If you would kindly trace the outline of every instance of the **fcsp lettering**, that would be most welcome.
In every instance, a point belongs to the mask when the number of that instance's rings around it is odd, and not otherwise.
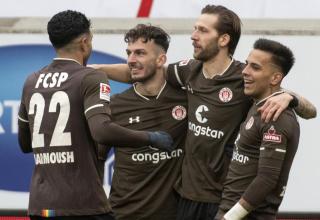
[[[39,75],[37,82],[35,86],[35,88],[39,88],[40,83],[41,84],[43,88],[47,88],[60,87],[62,83],[66,81],[68,77],[68,73],[64,72],[58,73],[60,72],[55,72],[57,73],[43,73]]]

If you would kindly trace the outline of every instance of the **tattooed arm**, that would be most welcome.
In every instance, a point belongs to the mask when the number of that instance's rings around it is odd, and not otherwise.
[[[275,122],[283,110],[287,108],[289,106],[293,108],[299,117],[300,116],[301,118],[308,119],[315,118],[317,114],[317,110],[315,106],[309,101],[305,98],[295,93],[286,90],[283,94],[269,98],[262,107],[259,108],[259,111],[261,111],[261,118],[266,122],[270,121],[271,119]]]

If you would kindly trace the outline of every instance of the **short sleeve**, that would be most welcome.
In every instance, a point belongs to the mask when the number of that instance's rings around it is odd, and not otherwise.
[[[109,108],[111,90],[107,77],[102,73],[98,71],[93,71],[95,72],[88,73],[83,79],[81,85],[81,89],[83,97],[84,112],[87,119],[88,119],[94,115],[97,114],[105,113],[110,114],[110,106]]]
[[[23,91],[21,96],[21,100],[19,108],[18,119],[21,123],[22,122],[28,123],[29,121],[28,116],[28,112],[26,104],[27,94],[27,88],[30,87],[30,81],[32,81],[32,75],[29,75],[24,84]]]
[[[185,89],[185,87],[187,83],[186,81],[188,77],[191,73],[191,67],[192,59],[186,59],[188,60],[183,60],[179,62],[173,63],[168,65],[167,72],[167,80],[173,87],[178,88]]]
[[[261,130],[262,140],[260,148],[260,165],[268,167],[272,167],[277,170],[280,170],[284,159],[288,149],[286,148],[290,147],[289,142],[293,135],[299,132],[299,128],[298,123],[295,118],[294,118],[285,112],[283,112],[280,116],[277,121],[268,123],[262,125]],[[270,164],[271,161],[274,164]]]

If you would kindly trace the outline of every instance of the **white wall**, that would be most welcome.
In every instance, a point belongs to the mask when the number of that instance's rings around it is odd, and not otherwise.
[[[178,18],[192,18],[198,16],[202,8],[207,4],[224,5],[233,10],[242,18],[320,18],[320,1],[316,0],[309,0],[305,1],[299,0],[217,0],[152,0],[153,4],[150,10],[150,17],[157,18],[165,18],[169,17]],[[76,10],[83,12],[90,17],[126,17],[124,18],[136,17],[140,7],[143,6],[141,0],[119,0],[115,1],[107,0],[56,0],[52,1],[46,0],[1,0],[0,17],[23,17],[27,16],[36,17],[50,17],[54,14],[60,11],[69,9]]]

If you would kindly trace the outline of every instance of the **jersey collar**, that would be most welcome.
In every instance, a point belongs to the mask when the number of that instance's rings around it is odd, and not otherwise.
[[[71,61],[78,63],[80,65],[81,65],[77,60],[69,58],[54,58],[54,60],[58,60]]]
[[[136,94],[144,99],[149,101],[150,99],[147,97],[138,92],[136,88],[136,84],[137,83],[133,84],[133,87]],[[156,97],[157,100],[159,98],[167,83],[166,80],[165,82],[161,88],[157,96]]]

